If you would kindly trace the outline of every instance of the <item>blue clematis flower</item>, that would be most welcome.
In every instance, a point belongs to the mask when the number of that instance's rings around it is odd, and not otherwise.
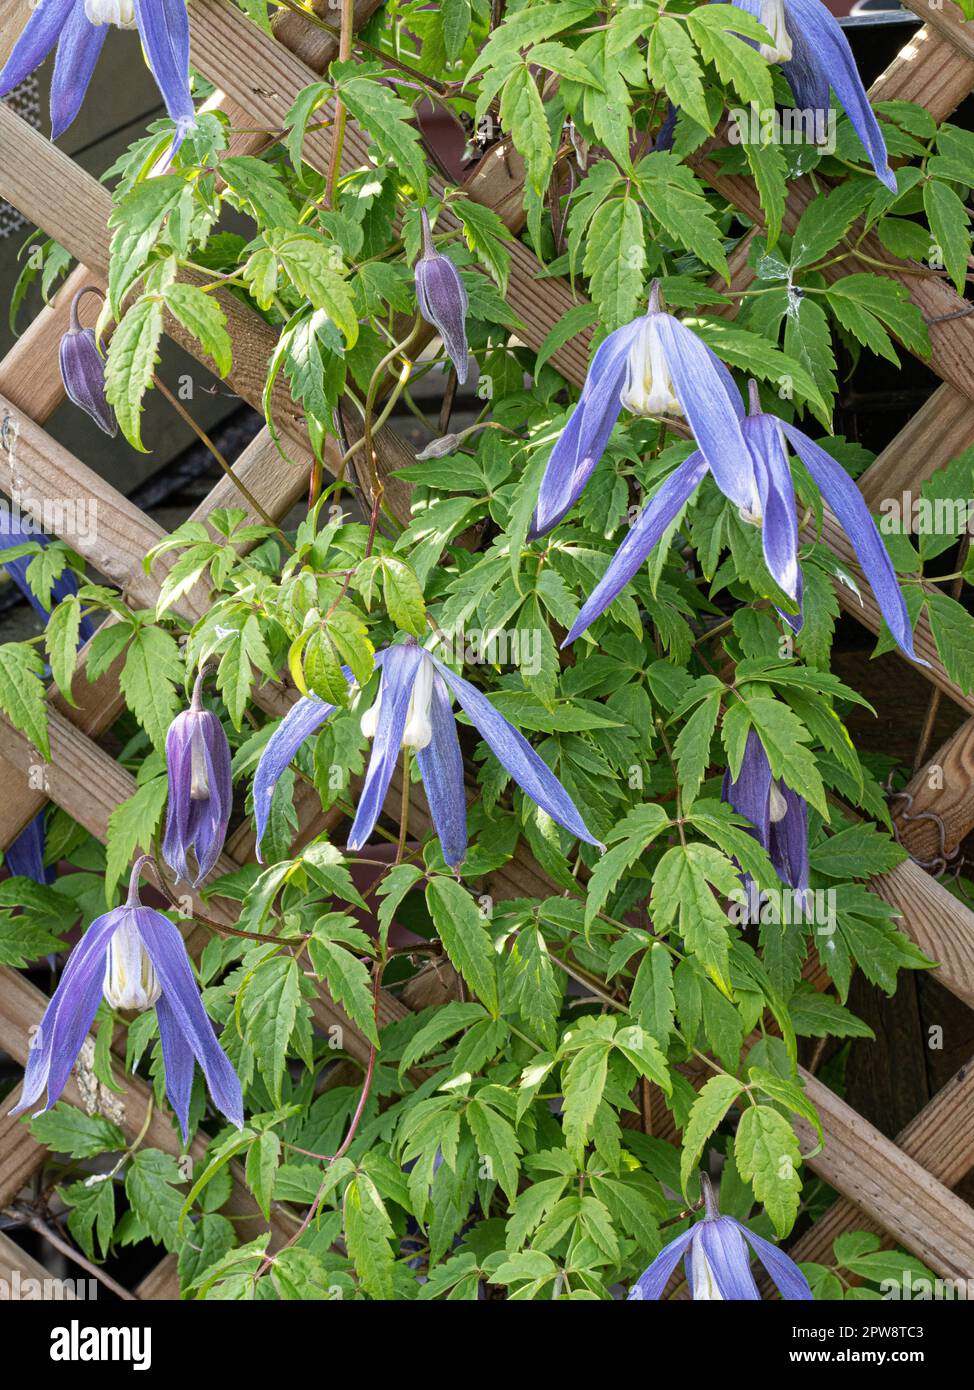
[[[224,846],[233,800],[230,748],[220,718],[202,706],[202,671],[195,684],[190,708],[173,719],[166,736],[166,756],[169,781],[167,819],[163,850],[165,862],[180,878],[196,886],[203,882],[216,863]],[[191,851],[195,861],[195,868],[187,857]]]
[[[378,697],[362,718],[362,732],[375,741],[348,843],[349,850],[361,849],[371,834],[384,803],[401,747],[415,748],[434,826],[447,863],[452,867],[463,861],[467,846],[466,804],[461,753],[451,703],[451,692],[501,764],[527,795],[559,824],[586,842],[604,848],[590,833],[568,793],[530,744],[474,685],[459,677],[411,638],[376,655],[382,674]],[[313,696],[298,701],[269,740],[255,773],[253,798],[258,837],[258,859],[275,786],[302,742],[334,712],[335,707]]]
[[[12,875],[29,877],[42,884],[54,882],[54,870],[44,866],[46,815],[41,810],[6,851],[5,863]],[[50,542],[46,535],[18,522],[7,512],[0,514],[0,548],[24,542],[34,542],[43,546]],[[21,556],[5,562],[3,567],[45,623],[51,614],[28,584],[27,571],[31,557]],[[74,571],[65,569],[52,585],[52,606],[79,590]],[[79,643],[85,643],[94,634],[94,625],[89,617],[83,616],[79,628]]]
[[[755,510],[759,501],[752,470],[746,465],[747,451],[740,422],[743,414],[739,393],[727,368],[691,330],[661,309],[659,281],[652,282],[647,313],[608,335],[596,352],[578,402],[550,455],[542,481],[530,534],[533,539],[550,531],[570,510],[599,461],[623,407],[640,416],[684,416],[697,440],[700,451],[724,492],[744,510]]]
[[[739,420],[745,447],[738,470],[750,470],[753,505],[738,507],[742,519],[761,527],[765,560],[776,583],[798,604],[799,616],[783,615],[797,632],[801,626],[802,581],[799,564],[795,499],[785,441],[793,447],[848,536],[886,622],[899,647],[912,661],[926,665],[915,653],[908,612],[888,552],[858,488],[840,464],[795,426],[761,411],[756,384],[750,383],[751,414]],[[611,560],[607,570],[583,606],[562,646],[574,641],[600,616],[635,574],[688,501],[707,472],[707,459],[697,450],[664,480]],[[715,481],[731,501],[737,501],[714,472]]]
[[[167,1093],[186,1139],[195,1059],[200,1062],[213,1103],[239,1129],[243,1124],[243,1101],[239,1079],[220,1046],[202,1002],[183,939],[175,925],[158,912],[141,904],[137,885],[147,855],[134,863],[126,903],[96,919],[71,953],[58,986],[47,1007],[30,1052],[20,1101],[9,1113],[16,1116],[34,1104],[46,1089],[48,1098],[42,1110],[50,1109],[60,1097],[103,996],[113,1008],[141,1011],[156,1007],[165,1070]]]
[[[42,63],[56,45],[57,51],[51,89],[52,139],[62,135],[78,114],[110,24],[123,28],[138,28],[146,58],[177,131],[171,154],[196,123],[189,81],[189,24],[185,0],[37,0],[31,16],[0,75],[0,97],[7,95]]]
[[[30,822],[5,852],[4,864],[12,876],[27,877],[42,885],[49,885],[54,882],[55,874],[53,867],[45,866],[46,832],[46,813],[43,809]]]
[[[769,62],[779,63],[791,87],[798,109],[829,112],[831,88],[848,116],[880,180],[894,193],[897,187],[895,175],[889,167],[886,144],[862,82],[849,44],[837,20],[820,0],[731,0],[735,5],[758,19],[769,33],[773,42],[759,45],[759,51]]]
[[[750,1265],[748,1245],[763,1265],[785,1301],[809,1301],[813,1296],[807,1280],[797,1264],[772,1243],[758,1236],[733,1217],[721,1215],[708,1178],[702,1173],[701,1181],[705,1205],[705,1217],[667,1245],[630,1289],[628,1300],[659,1300],[681,1257],[685,1259],[686,1277],[694,1300],[735,1300],[760,1301],[760,1296]]]
[[[808,809],[804,799],[781,780],[773,778],[767,753],[753,728],[748,734],[738,779],[732,779],[728,768],[724,776],[721,799],[753,824],[755,837],[768,853],[779,877],[791,887],[804,894],[809,886]]]

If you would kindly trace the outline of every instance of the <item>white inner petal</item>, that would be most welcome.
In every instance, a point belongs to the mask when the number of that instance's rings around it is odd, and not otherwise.
[[[191,800],[197,801],[208,800],[210,796],[210,790],[201,718],[191,715],[193,722],[191,737],[191,787],[190,792]]]
[[[113,1008],[141,1012],[153,1006],[161,995],[161,987],[147,952],[132,918],[127,915],[111,939],[106,956],[103,990],[105,998]]]
[[[741,520],[748,524],[756,526],[760,528],[763,524],[763,516],[759,502],[753,502],[751,508],[739,507],[738,514]]]
[[[410,697],[401,746],[421,750],[427,747],[432,738],[432,727],[430,718],[433,684],[433,664],[425,654],[420,660]],[[363,713],[360,722],[361,733],[367,738],[374,738],[377,729],[383,691],[381,684],[378,695],[371,707]]]
[[[760,22],[768,31],[773,41],[771,45],[760,44],[759,53],[769,62],[785,63],[792,59],[792,43],[786,21],[785,0],[762,0],[760,18]]]
[[[786,800],[776,782],[772,781],[770,788],[769,809],[769,814],[771,823],[778,823],[786,817],[788,808]]]
[[[412,690],[403,737],[403,746],[420,750],[426,748],[432,739],[432,729],[430,715],[433,684],[433,666],[429,658],[423,656],[420,661]]]
[[[724,1301],[714,1276],[714,1272],[699,1240],[695,1240],[692,1247],[691,1270],[692,1296],[694,1300]]]
[[[626,382],[621,397],[622,405],[635,415],[657,417],[666,415],[681,416],[685,413],[676,397],[664,354],[656,334],[653,330],[651,317],[647,317],[641,325],[628,354]]]
[[[121,28],[136,28],[136,19],[133,0],[84,0],[85,15],[93,25],[113,24]]]

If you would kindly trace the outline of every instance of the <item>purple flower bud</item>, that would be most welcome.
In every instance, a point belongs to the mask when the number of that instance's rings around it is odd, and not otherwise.
[[[432,240],[428,215],[425,209],[421,209],[423,252],[416,265],[415,278],[418,305],[423,318],[437,328],[456,371],[458,380],[462,385],[466,381],[468,370],[468,353],[465,325],[468,297],[457,269],[451,260],[435,250]]]
[[[68,397],[91,417],[101,430],[113,437],[118,432],[114,410],[108,402],[105,393],[104,360],[99,351],[94,329],[82,328],[78,315],[78,302],[85,293],[97,292],[93,286],[86,286],[75,295],[71,307],[71,326],[61,339],[59,356],[62,380]]]
[[[221,722],[216,715],[201,706],[202,672],[197,680],[190,709],[176,716],[167,732],[166,751],[169,779],[168,811],[163,856],[170,868],[182,879],[196,886],[203,881],[216,863],[224,844],[232,803],[231,753]],[[187,861],[187,853],[192,848],[196,862],[195,876]]]

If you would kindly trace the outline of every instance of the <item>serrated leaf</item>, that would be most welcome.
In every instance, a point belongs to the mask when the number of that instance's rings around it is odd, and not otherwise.
[[[751,1182],[758,1201],[762,1202],[778,1233],[782,1237],[790,1231],[798,1211],[801,1182],[799,1175],[801,1155],[797,1139],[789,1121],[777,1111],[766,1106],[758,1105],[745,1109],[738,1127],[734,1149],[738,1170],[744,1179]]]
[[[729,1074],[719,1074],[709,1079],[701,1089],[691,1108],[688,1120],[683,1129],[683,1144],[680,1166],[681,1186],[686,1193],[690,1177],[696,1166],[708,1138],[714,1133],[733,1103],[743,1090],[743,1083]]]
[[[470,892],[452,879],[438,877],[429,882],[426,889],[426,900],[434,925],[452,963],[459,971],[470,988],[496,1018],[499,1010],[496,958],[485,920]]]

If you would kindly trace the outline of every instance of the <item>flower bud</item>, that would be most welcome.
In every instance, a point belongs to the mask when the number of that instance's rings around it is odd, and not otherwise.
[[[415,279],[418,305],[422,317],[438,330],[461,384],[466,382],[468,371],[468,353],[465,325],[468,297],[459,273],[452,260],[436,251],[432,241],[428,215],[425,209],[421,209],[423,252],[416,264]]]
[[[231,753],[222,725],[217,715],[203,708],[201,701],[202,674],[196,684],[190,709],[176,716],[167,733],[166,752],[169,780],[169,799],[163,857],[171,869],[183,880],[198,885],[213,868],[223,848],[232,805]],[[190,849],[196,858],[195,873],[187,857]]]
[[[73,403],[85,411],[107,435],[116,436],[117,424],[114,411],[105,397],[105,364],[98,347],[94,329],[82,328],[78,317],[77,306],[81,297],[94,287],[85,287],[75,295],[71,308],[71,326],[61,339],[59,354],[61,374],[66,393]]]

